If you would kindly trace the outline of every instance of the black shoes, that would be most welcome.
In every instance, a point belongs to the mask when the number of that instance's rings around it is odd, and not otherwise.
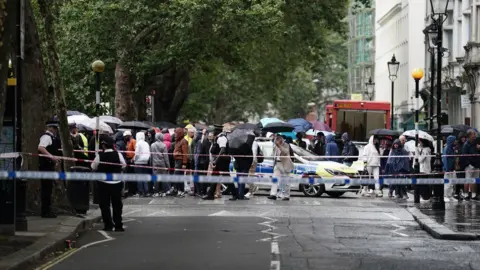
[[[277,198],[275,195],[271,195],[267,197],[268,199],[272,200],[276,200]]]
[[[214,200],[214,197],[213,196],[209,196],[207,195],[201,198],[204,200]]]
[[[113,231],[113,227],[105,227],[101,230],[108,232],[112,232]]]
[[[123,232],[126,230],[122,227],[117,227],[116,229],[115,227],[115,232]]]

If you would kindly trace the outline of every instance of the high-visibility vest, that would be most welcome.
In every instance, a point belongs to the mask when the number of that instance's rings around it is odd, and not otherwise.
[[[87,138],[84,134],[80,133],[79,134],[80,136],[84,146],[84,155],[87,156],[88,156],[88,142]]]

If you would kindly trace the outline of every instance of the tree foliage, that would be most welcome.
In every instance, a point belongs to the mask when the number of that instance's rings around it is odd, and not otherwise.
[[[120,64],[128,76],[128,83],[121,85],[124,91],[130,91],[136,100],[141,100],[152,90],[156,90],[157,120],[175,120],[179,117],[216,121],[244,118],[251,114],[262,114],[267,103],[278,104],[289,95],[285,91],[294,91],[294,82],[305,86],[306,95],[303,99],[316,100],[310,97],[315,86],[311,83],[312,73],[330,53],[326,48],[330,45],[332,35],[346,31],[342,20],[346,15],[348,0],[315,1],[309,0],[266,1],[252,0],[172,0],[119,0],[93,1],[79,0],[75,1],[58,1],[55,9],[58,19],[56,31],[62,79],[66,89],[68,108],[94,112],[94,78],[89,66],[93,60],[100,59],[106,63],[106,69],[102,77],[102,100],[113,102],[115,95],[115,68]]]

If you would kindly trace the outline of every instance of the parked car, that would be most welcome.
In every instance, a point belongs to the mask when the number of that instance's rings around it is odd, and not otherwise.
[[[357,170],[336,162],[327,161],[322,157],[317,155],[294,144],[290,144],[294,154],[294,169],[292,172],[292,177],[325,177],[329,178],[338,177],[344,179],[349,179],[357,177],[359,175]],[[340,197],[346,192],[358,192],[361,186],[355,185],[333,184],[297,184],[291,183],[291,189],[303,192],[305,196],[314,197],[318,197],[325,193],[332,197]],[[256,175],[265,177],[273,175],[273,143],[270,141],[260,140],[256,140],[265,157],[264,162],[257,164]],[[255,184],[264,189],[269,189],[271,184],[260,182]]]

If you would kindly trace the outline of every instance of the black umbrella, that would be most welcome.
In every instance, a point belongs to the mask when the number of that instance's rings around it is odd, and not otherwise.
[[[294,126],[288,123],[282,122],[275,122],[267,124],[265,127],[263,127],[262,131],[267,132],[277,133],[286,132],[292,132],[295,128]]]
[[[473,129],[472,127],[467,125],[460,124],[458,125],[443,125],[441,128],[441,134],[447,135],[452,134],[457,134],[461,132],[466,133],[469,129]]]
[[[230,153],[234,155],[244,155],[251,154],[252,145],[254,140],[255,140],[255,136],[252,131],[247,130],[243,129],[236,129],[230,133],[228,133],[227,138],[228,139],[229,153]]]
[[[180,127],[179,125],[173,123],[162,121],[158,122],[155,122],[155,126],[158,126],[160,128],[166,128],[168,129]]]
[[[151,125],[149,125],[143,122],[137,121],[125,121],[127,122],[122,122],[124,123],[117,128],[122,129],[126,129],[143,130],[147,130],[151,128]]]
[[[235,127],[235,129],[254,130],[258,129],[260,128],[256,125],[258,124],[248,123],[243,123],[245,124],[240,124]]]
[[[399,136],[399,132],[393,130],[385,129],[377,129],[370,131],[369,135],[382,136]]]

